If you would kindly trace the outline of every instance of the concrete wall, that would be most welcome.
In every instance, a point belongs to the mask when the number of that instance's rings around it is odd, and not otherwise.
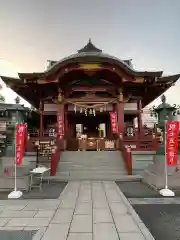
[[[132,150],[132,164],[133,174],[141,174],[146,167],[153,162],[154,154],[155,156],[155,151],[135,151],[133,152]]]

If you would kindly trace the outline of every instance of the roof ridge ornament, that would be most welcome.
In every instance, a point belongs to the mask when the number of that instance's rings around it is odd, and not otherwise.
[[[87,44],[82,48],[79,50],[78,49],[78,53],[87,53],[91,52],[100,53],[102,52],[102,50],[96,47],[92,42],[91,38],[89,38],[89,40]]]
[[[166,103],[166,96],[163,94],[161,97],[161,99],[162,103]]]

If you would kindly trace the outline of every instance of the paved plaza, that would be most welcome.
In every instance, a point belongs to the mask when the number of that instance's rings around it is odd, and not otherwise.
[[[80,182],[69,182],[58,199],[52,200],[0,200],[0,230],[37,230],[36,234],[33,236],[33,240],[50,240],[48,239],[59,240],[117,240],[119,239],[124,240],[141,240],[154,239],[117,186],[114,182],[97,182],[84,181]]]

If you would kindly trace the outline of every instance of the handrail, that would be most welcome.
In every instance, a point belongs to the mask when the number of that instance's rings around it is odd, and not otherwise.
[[[56,145],[52,148],[51,159],[51,170],[50,172],[51,176],[54,176],[56,173],[57,164],[60,159],[60,156],[63,150],[64,151],[66,148],[64,143],[64,139],[62,138],[63,139],[58,139],[57,137],[55,144]]]
[[[119,147],[122,152],[123,159],[125,164],[128,175],[132,175],[132,155],[130,147],[128,147],[126,148],[122,139],[119,138]]]
[[[51,166],[50,175],[53,176],[56,174],[56,170],[58,161],[59,160],[61,151],[60,150],[58,147],[59,146],[54,146],[52,150],[51,157]]]

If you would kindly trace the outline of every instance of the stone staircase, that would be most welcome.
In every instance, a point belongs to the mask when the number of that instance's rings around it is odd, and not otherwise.
[[[123,176],[126,176],[127,174],[122,157],[121,152],[117,151],[103,151],[99,152],[95,151],[66,151],[61,154],[60,160],[58,164],[55,178],[62,180],[117,180]]]

